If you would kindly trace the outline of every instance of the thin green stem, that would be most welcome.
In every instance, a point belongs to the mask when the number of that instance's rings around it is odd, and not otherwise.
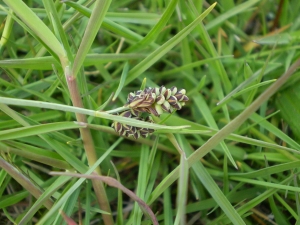
[[[113,114],[125,111],[131,108],[123,106],[112,110],[105,111],[107,112],[105,113]]]

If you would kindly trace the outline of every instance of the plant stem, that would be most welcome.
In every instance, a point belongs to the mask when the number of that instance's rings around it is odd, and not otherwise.
[[[107,111],[105,111],[106,113],[111,114],[112,114],[125,111],[131,108],[123,106],[121,107]]]
[[[79,128],[83,144],[88,160],[89,166],[92,166],[97,161],[97,157],[93,140],[91,134],[90,130],[87,126],[86,128]],[[76,77],[71,74],[69,67],[66,67],[65,74],[71,98],[73,105],[77,107],[84,108],[83,105],[78,88],[77,82],[76,81]],[[94,190],[97,197],[97,200],[101,210],[111,213],[111,211],[107,196],[105,190],[104,186],[102,181],[98,180],[92,180]],[[109,224],[113,225],[113,220],[111,214],[102,214],[103,218],[105,224],[109,225]],[[76,113],[76,117],[78,122],[87,123],[87,119],[84,114]],[[100,167],[97,167],[95,171],[97,174],[101,175]]]

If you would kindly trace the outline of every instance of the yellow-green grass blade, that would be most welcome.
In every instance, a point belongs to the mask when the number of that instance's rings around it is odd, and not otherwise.
[[[227,92],[231,90],[232,86],[227,73],[223,65],[220,60],[216,60],[211,62],[211,66],[209,68],[212,74],[218,74],[216,75],[211,76],[218,98],[221,99],[224,97],[224,89],[226,93]],[[206,58],[211,57],[219,57],[219,54],[215,48],[215,47],[203,23],[200,23],[196,30],[198,33],[203,42],[203,47],[208,53]],[[194,10],[190,10],[189,13],[191,18],[195,18],[198,14],[197,10],[193,5],[189,6]],[[224,113],[226,119],[229,121],[229,115],[228,110],[226,106],[222,106],[222,109]]]
[[[9,40],[11,33],[13,27],[14,21],[11,15],[9,13],[7,16],[3,30],[0,41],[0,53],[2,53],[4,49],[5,46]],[[14,13],[11,11],[10,9],[10,13]]]
[[[300,144],[298,143],[281,130],[279,129],[274,125],[268,121],[266,119],[255,113],[254,114],[250,116],[250,119],[254,121],[255,123],[260,125],[262,127],[267,130],[271,133],[287,143],[288,145],[297,150],[300,151]],[[236,111],[237,110],[239,106],[239,109],[244,108],[244,105],[240,104],[233,107]],[[262,140],[261,140],[259,141],[264,141]],[[270,143],[271,144],[275,142]],[[279,145],[278,145],[276,146],[281,146]],[[279,149],[277,148],[276,148],[274,149]],[[187,122],[186,124],[188,124]]]
[[[275,79],[271,79],[273,80],[264,81],[257,84],[252,85],[244,89],[233,95],[234,98],[236,98],[241,95],[254,89],[256,89],[260,87],[262,87],[266,85],[274,83],[277,80]]]
[[[226,196],[231,203],[233,204],[237,204],[246,199],[252,199],[256,197],[257,197],[257,193],[262,192],[266,189],[256,187],[254,188],[247,188],[246,190],[236,191],[236,187],[240,187],[242,186],[241,184],[237,184],[234,188],[234,190],[232,191]],[[217,206],[217,202],[213,199],[211,198],[207,198],[209,199],[204,199],[195,203],[190,203],[192,204],[187,205],[186,211],[189,213],[198,212],[204,210],[209,210],[212,208]]]
[[[117,34],[121,37],[127,38],[126,39],[126,40],[137,41],[142,40],[142,36],[132,31],[126,27],[118,24],[113,21],[109,19],[110,18],[110,14],[108,11],[107,16],[108,18],[104,18],[102,26],[106,29],[112,32]],[[117,16],[122,22],[126,22],[126,18],[132,18],[131,14],[126,14],[126,17],[122,16],[124,17]],[[84,14],[88,17],[90,17],[91,13],[91,9],[84,8],[84,10],[86,10]],[[150,17],[147,21],[152,20],[152,23],[160,18],[156,14],[156,18],[152,18],[154,19],[153,21],[151,16],[150,14]],[[33,10],[33,11],[39,13],[44,12],[44,10],[34,9]],[[69,24],[65,24],[64,27],[65,29],[69,27],[70,23]],[[151,46],[155,47],[159,46],[151,42]],[[146,18],[149,15],[149,14],[146,14]],[[70,5],[71,2],[66,3]],[[144,19],[145,18],[145,14],[143,14]],[[138,20],[141,22],[144,20]],[[123,15],[125,14],[120,13]],[[65,13],[68,14],[68,12]]]
[[[53,69],[53,65],[57,68],[59,67],[59,63],[51,56],[46,56],[44,57],[29,58],[23,59],[14,59],[0,60],[0,67],[7,68],[18,68],[25,69],[46,70],[51,70]],[[144,57],[144,54],[125,54],[122,53],[118,54],[88,54],[84,60],[83,66],[87,66],[96,65],[100,63],[104,63],[130,60],[137,59]]]
[[[13,13],[9,13],[9,11],[6,11],[25,31],[26,32],[27,32],[41,44],[36,45],[39,46],[36,48],[40,48],[42,46],[54,57],[57,62],[61,61],[60,60],[56,53],[46,44],[48,43],[44,43],[44,41],[32,30],[18,17]],[[0,9],[5,10],[3,11],[7,10],[1,5],[0,4]],[[28,78],[27,76],[26,76],[23,82],[25,82]],[[41,50],[44,51],[44,49]]]
[[[79,188],[75,190],[65,202],[61,208],[60,210],[66,214],[67,215],[71,217],[72,213],[73,212],[75,207],[78,203],[78,197],[80,193],[81,189],[82,188]],[[62,213],[58,213],[56,217],[56,219],[53,224],[63,224],[64,220],[64,219],[60,214]],[[68,184],[71,185],[73,185],[73,183]]]
[[[211,69],[216,70],[216,71],[220,80],[221,81],[216,80],[216,83],[214,80],[215,85],[223,86],[226,92],[230,91],[232,87],[232,85],[225,70],[223,64],[219,61],[221,60],[217,60],[212,62],[213,68]],[[219,55],[207,31],[206,26],[204,26],[202,22],[197,28],[198,33],[201,38],[203,41],[203,45],[210,55],[212,57],[219,57]],[[223,95],[223,91],[221,89],[217,92],[219,99]],[[194,10],[190,12],[194,14],[193,17],[198,16],[198,11]],[[227,114],[225,107],[223,110]],[[222,83],[219,82],[222,81]]]
[[[16,15],[37,35],[49,48],[50,49],[60,58],[66,57],[65,56],[65,52],[60,43],[55,36],[51,31],[31,9],[21,0],[16,0],[12,1],[8,0],[3,0]]]

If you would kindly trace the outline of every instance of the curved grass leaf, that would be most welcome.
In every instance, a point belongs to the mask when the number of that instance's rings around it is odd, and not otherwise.
[[[188,127],[189,126],[175,126],[171,127],[162,125],[155,124],[124,117],[115,115],[107,114],[109,113],[96,111],[81,108],[64,105],[57,104],[37,101],[16,99],[0,97],[0,103],[8,104],[9,105],[30,106],[35,107],[52,109],[65,111],[84,114],[111,120],[117,121],[121,123],[123,123],[134,126],[155,129],[180,129]]]
[[[21,0],[16,0],[12,1],[8,0],[3,0],[13,11],[18,17],[20,17],[23,22],[32,30],[34,34],[40,38],[52,51],[54,51],[59,58],[63,58],[65,56],[65,52],[60,43],[51,31],[31,9]]]

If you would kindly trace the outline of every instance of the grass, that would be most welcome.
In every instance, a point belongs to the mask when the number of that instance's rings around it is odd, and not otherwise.
[[[0,47],[0,153],[0,196],[1,220],[6,224],[238,224],[298,224],[300,214],[298,169],[300,165],[299,104],[300,97],[298,68],[300,64],[298,49],[300,3],[296,1],[227,1],[216,4],[211,1],[149,1],[135,1],[85,0],[73,2],[4,0],[0,5],[1,32]],[[165,113],[159,117],[153,117],[155,123],[119,116],[114,113],[124,111],[128,93],[148,87],[159,87],[163,85],[168,88],[174,87],[186,89],[189,100],[183,108],[171,114]],[[119,136],[111,126],[112,121],[155,131],[150,137],[137,139]]]

